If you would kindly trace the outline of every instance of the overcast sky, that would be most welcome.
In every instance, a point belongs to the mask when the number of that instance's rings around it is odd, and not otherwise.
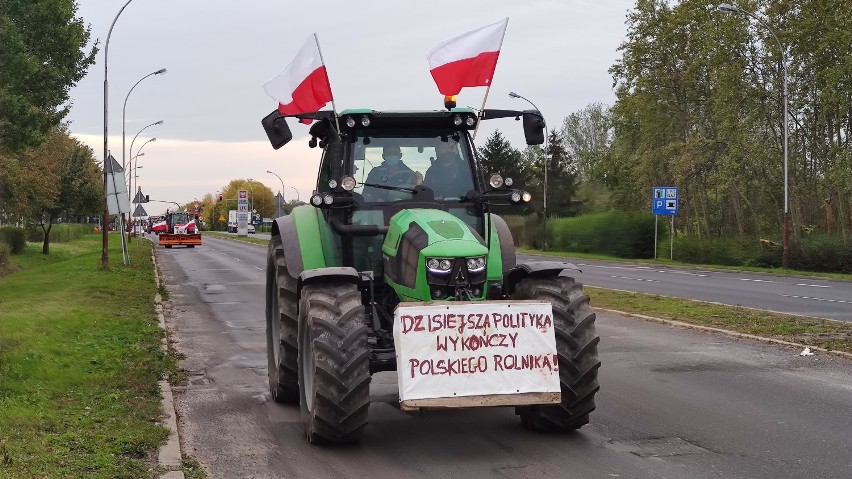
[[[276,152],[269,145],[259,120],[276,107],[275,101],[265,95],[262,84],[282,71],[310,33],[318,34],[338,111],[346,108],[399,109],[442,109],[442,99],[429,73],[426,54],[439,40],[510,17],[487,105],[492,108],[526,108],[524,101],[507,97],[511,90],[527,97],[541,109],[549,124],[557,127],[565,116],[593,102],[614,103],[610,69],[626,34],[625,17],[634,0],[472,1],[330,1],[320,2],[192,0],[133,0],[117,21],[109,43],[109,150],[121,163],[122,107],[132,85],[147,74],[165,67],[167,74],[148,77],[135,88],[127,101],[125,126],[126,144],[145,126],[162,119],[165,125],[148,127],[134,142],[134,154],[147,139],[158,138],[144,146],[138,161],[139,184],[151,198],[183,203],[216,192],[233,179],[252,178],[279,192],[282,183],[266,170],[279,174],[285,183],[285,199],[306,199],[314,187],[320,151],[307,148],[307,127],[291,124],[295,140]],[[71,92],[73,106],[69,117],[72,133],[93,148],[98,159],[103,156],[103,109],[104,45],[110,24],[125,0],[79,0],[78,15],[91,25],[93,39],[99,39],[101,51],[86,77]],[[510,120],[495,120],[484,125],[475,142],[480,146],[495,127],[503,131],[517,149],[524,147],[520,124]],[[486,88],[465,88],[459,96],[459,105],[479,108]],[[164,210],[166,205],[145,205],[151,215]]]

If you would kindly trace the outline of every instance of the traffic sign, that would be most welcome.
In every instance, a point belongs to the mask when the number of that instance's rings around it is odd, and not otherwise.
[[[679,187],[653,187],[652,192],[652,213],[655,215],[677,215],[679,211]]]

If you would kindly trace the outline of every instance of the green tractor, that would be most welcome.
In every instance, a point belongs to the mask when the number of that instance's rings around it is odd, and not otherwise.
[[[269,387],[275,402],[299,404],[308,441],[312,443],[340,443],[360,440],[368,423],[369,389],[372,373],[397,370],[403,380],[424,373],[423,384],[450,379],[464,382],[481,370],[513,369],[504,386],[519,394],[477,395],[459,385],[448,394],[401,408],[514,405],[525,427],[540,431],[572,431],[584,425],[594,409],[599,365],[594,316],[581,284],[567,274],[579,268],[569,263],[544,261],[517,263],[512,236],[505,220],[489,211],[495,205],[522,205],[530,201],[530,195],[496,173],[485,179],[478,166],[470,133],[480,121],[496,118],[522,118],[527,144],[540,145],[544,140],[544,122],[539,111],[484,110],[479,117],[471,108],[449,108],[441,111],[383,112],[366,109],[297,114],[298,121],[311,124],[309,146],[323,149],[317,184],[309,205],[295,207],[291,214],[275,219],[268,249],[266,293],[266,321]],[[534,302],[552,308],[552,329],[548,332],[553,349],[552,357],[514,356],[474,356],[459,353],[456,359],[400,362],[405,347],[399,347],[400,311],[407,307],[439,307],[452,310],[492,305],[512,311]],[[487,346],[512,346],[511,335],[499,334],[497,322],[511,317],[507,314],[486,314],[483,328],[474,335],[451,339],[459,352]],[[541,394],[522,394],[521,384],[543,364],[552,370],[555,391],[546,402]],[[276,109],[261,121],[273,147],[277,150],[293,138],[285,118]],[[427,316],[433,323],[462,330],[452,314]],[[427,328],[412,326],[424,316],[406,316],[409,326],[431,341]],[[523,320],[535,316],[519,313],[511,318]]]

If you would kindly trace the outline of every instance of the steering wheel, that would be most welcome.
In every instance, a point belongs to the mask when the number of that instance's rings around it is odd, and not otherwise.
[[[412,171],[403,170],[390,175],[385,183],[390,183],[395,186],[404,186],[409,185],[413,186],[417,184],[417,174]]]

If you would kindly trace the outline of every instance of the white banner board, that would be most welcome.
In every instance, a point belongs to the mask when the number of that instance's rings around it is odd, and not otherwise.
[[[420,399],[478,397],[497,395],[511,395],[537,399],[527,400],[527,404],[559,402],[560,386],[552,307],[550,303],[509,301],[475,302],[401,303],[395,311],[394,335],[397,363],[400,402],[404,405]],[[500,403],[479,402],[475,404],[451,401],[443,407],[482,405],[519,404],[511,401]]]

